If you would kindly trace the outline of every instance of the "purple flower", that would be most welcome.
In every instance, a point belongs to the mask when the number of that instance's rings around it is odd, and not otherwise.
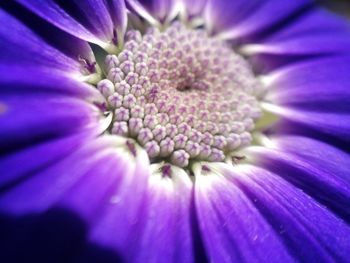
[[[322,9],[309,0],[234,0],[147,0],[86,0],[82,1],[40,0],[18,0],[0,5],[0,262],[350,262],[350,159],[349,155],[350,133],[350,26],[346,21]]]

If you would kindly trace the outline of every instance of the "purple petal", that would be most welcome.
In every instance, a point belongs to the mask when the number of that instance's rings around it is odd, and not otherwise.
[[[91,240],[109,248],[131,256],[130,250],[133,251],[132,246],[137,244],[143,229],[145,221],[147,190],[147,183],[149,175],[149,164],[148,159],[144,151],[137,154],[136,159],[124,154],[120,155],[117,148],[116,153],[98,167],[99,173],[89,173],[90,180],[83,184],[77,185],[77,189],[66,196],[66,203],[78,210],[87,221],[91,230],[89,235]],[[90,200],[92,206],[85,206],[83,195]],[[91,198],[89,189],[97,193]],[[106,178],[101,180],[101,175]]]
[[[233,1],[221,0],[208,0],[206,7],[205,14],[205,18],[207,25],[212,32],[218,33],[232,28],[238,23],[243,20],[256,10],[262,5],[261,1],[257,0],[248,1],[240,0]]]
[[[190,18],[198,15],[199,16],[201,15],[205,7],[208,0],[184,0],[182,1],[185,7],[185,12]]]
[[[82,100],[70,97],[57,95],[53,96],[43,93],[36,93],[32,94],[21,95],[0,94],[0,104],[1,108],[0,115],[0,124],[1,128],[0,133],[1,140],[0,147],[2,150],[14,148],[22,144],[34,143],[44,139],[61,136],[86,129],[96,128],[99,124],[99,114],[96,108],[89,103]]]
[[[25,25],[48,44],[54,47],[63,53],[77,61],[79,57],[87,59],[90,61],[95,61],[91,48],[87,42],[75,37],[68,33],[60,29],[41,18],[37,16],[28,10],[24,7],[14,1],[7,1],[2,4],[2,8]]]
[[[81,67],[79,63],[59,51],[48,45],[41,39],[17,20],[0,9],[0,22],[4,24],[11,24],[11,31],[6,27],[0,27],[0,46],[1,50],[0,59],[1,63],[12,64],[16,64],[42,66],[50,67],[50,68],[63,70],[67,72],[79,72]]]
[[[19,0],[19,2],[25,6],[30,10],[58,27],[70,33],[87,41],[94,42],[92,43],[98,42],[98,39],[87,29],[66,12],[64,9],[53,1],[47,0],[35,1]]]
[[[263,40],[258,43],[245,46],[242,50],[247,54],[254,55],[251,59],[253,63],[265,68],[265,71],[270,70],[284,64],[307,58],[314,56],[334,54],[339,54],[350,53],[350,27],[347,21],[335,15],[322,10],[316,10],[307,14]]]
[[[178,0],[125,0],[129,8],[130,9],[153,24],[158,22],[156,20],[160,21],[162,23],[166,21],[169,21],[177,15],[178,11]]]
[[[210,17],[213,16],[211,13],[217,14],[212,18],[213,20],[214,28],[228,39],[236,39],[241,42],[243,38],[253,37],[262,32],[267,31],[272,27],[279,23],[283,23],[283,21],[288,19],[292,16],[294,16],[310,6],[310,1],[306,0],[285,1],[271,0],[270,1],[256,2],[250,10],[249,5],[243,1],[241,4],[236,1],[224,1],[217,6],[217,1],[212,1],[213,8],[209,9]],[[222,8],[224,13],[228,13],[227,18],[221,17],[219,12],[222,12]],[[248,13],[244,17],[239,17],[241,10]],[[234,8],[224,10],[229,7],[233,6]]]
[[[1,158],[0,161],[0,174],[2,175],[0,178],[0,189],[4,189],[5,187],[15,183],[31,174],[35,174],[38,171],[46,169],[49,166],[63,159],[73,152],[89,139],[93,139],[93,136],[97,135],[96,132],[90,131],[82,133],[78,133],[61,138],[59,138],[42,143],[33,146],[10,154]]]
[[[123,38],[126,30],[127,24],[127,14],[126,10],[125,1],[123,0],[111,0],[107,2],[109,7],[111,17],[117,32],[117,39],[118,41],[118,37]]]
[[[344,56],[340,57],[334,57],[322,59],[318,59],[308,62],[300,63],[280,69],[273,73],[276,77],[268,87],[269,92],[267,96],[267,100],[297,109],[302,109],[320,112],[337,112],[342,113],[349,112],[350,100],[350,91],[344,83],[350,83],[350,76],[348,73],[348,68],[350,64],[350,56]]]
[[[122,2],[118,1],[109,2],[113,8],[112,11],[116,11],[115,7],[120,7],[117,14],[113,15],[113,20],[110,14],[110,10],[105,1],[94,0],[66,2],[62,1],[58,2],[51,0],[30,1],[28,0],[19,0],[19,2],[38,15],[53,24],[65,31],[81,39],[103,46],[110,42],[113,38],[113,30],[115,25],[118,28],[125,28],[125,24],[118,24],[114,25],[113,22],[121,22],[125,23],[125,18],[124,20],[126,10],[122,8],[124,6],[117,4]],[[118,20],[116,18],[120,13],[121,15]]]
[[[147,214],[144,221],[142,233],[139,241],[138,248],[134,248],[129,254],[130,255],[132,251],[135,257],[135,262],[155,261],[172,262],[194,262],[193,253],[190,219],[190,207],[192,184],[188,174],[175,167],[171,178],[153,175],[150,179],[148,190]]]
[[[3,249],[0,254],[1,259],[7,262],[23,262],[27,261],[44,262],[76,262],[79,258],[79,262],[119,262],[118,257],[116,253],[88,240],[89,229],[86,219],[89,215],[93,217],[99,216],[99,209],[96,209],[96,204],[103,206],[103,196],[117,189],[119,181],[124,172],[129,175],[131,158],[122,158],[114,142],[103,138],[89,141],[85,140],[84,146],[69,139],[64,142],[56,144],[58,153],[52,152],[54,145],[48,146],[32,151],[33,155],[21,154],[16,161],[23,161],[22,165],[28,168],[24,177],[1,190],[0,195],[0,228],[1,232],[0,243]],[[18,162],[5,162],[9,171],[14,170],[19,171]],[[51,157],[42,157],[38,154],[49,154],[43,150],[51,150]],[[80,191],[80,185],[85,186],[85,192]],[[43,163],[32,159],[43,158]],[[63,153],[70,150],[66,155],[62,158]],[[33,166],[28,162],[36,162]],[[90,210],[90,214],[85,212]]]
[[[305,134],[314,137],[319,138],[325,135],[342,141],[346,143],[350,143],[350,114],[342,112],[342,113],[327,111],[318,111],[300,109],[284,106],[280,106],[269,104],[264,104],[264,107],[267,111],[271,112],[280,117],[279,121],[273,129],[273,133],[284,133]]]
[[[288,253],[282,242],[280,241],[279,236],[267,222],[253,204],[239,188],[222,175],[214,173],[196,176],[195,189],[195,199],[200,229],[206,250],[208,254],[210,262],[295,262]]]
[[[95,187],[95,191],[101,186],[112,188],[115,185],[108,183],[107,176],[112,174],[116,181],[115,175],[111,173],[112,168],[121,171],[128,169],[128,166],[120,167],[120,157],[116,153],[113,145],[109,145],[109,141],[105,139],[92,139],[83,145],[79,144],[71,149],[75,150],[63,158],[58,158],[49,165],[33,172],[24,180],[20,181],[13,185],[4,192],[0,199],[0,207],[1,212],[14,215],[22,215],[28,213],[39,212],[43,212],[50,208],[59,204],[74,186],[84,185],[84,180],[88,180],[90,176],[98,175],[99,180]],[[97,197],[99,192],[94,191],[89,188],[90,199],[80,199],[86,202],[87,200],[92,207],[92,203]],[[31,164],[27,164],[30,160],[26,154],[26,161],[25,165],[29,168],[27,172],[30,172]],[[90,207],[86,205],[81,209]],[[73,199],[70,205],[74,205]],[[92,191],[95,195],[91,195]]]
[[[349,90],[345,84],[349,82],[350,78],[347,69],[350,64],[350,56],[338,56],[340,57],[319,58],[312,61],[291,65],[275,71],[266,77],[270,80],[267,88],[269,91],[266,98],[267,101],[271,101],[274,105],[265,105],[267,110],[273,112],[282,117],[278,129],[282,132],[290,130],[299,134],[304,131],[305,133],[314,133],[310,136],[321,134],[330,135],[344,141],[350,141],[349,135],[350,127],[349,121],[350,119],[350,94]],[[315,130],[309,132],[308,129]]]
[[[27,66],[12,64],[0,63],[0,93],[8,92],[7,93],[29,92],[33,93],[42,92],[59,93],[59,95],[68,94],[72,96],[78,96],[82,98],[86,98],[91,97],[98,98],[100,95],[94,87],[72,78],[72,76],[65,74],[65,72],[51,68],[35,66]]]
[[[144,168],[138,167],[135,173],[120,175],[124,182],[121,182],[120,188],[110,192],[106,197],[103,210],[92,226],[92,240],[107,247],[113,248],[129,261],[136,262],[149,262],[153,261],[166,262],[193,262],[192,245],[189,212],[191,196],[191,183],[188,177],[184,172],[175,174],[170,178],[153,175],[149,178],[149,182],[145,181],[149,175],[149,168],[142,164],[136,165]],[[127,191],[131,186],[134,191]],[[118,233],[118,235],[111,235],[111,233]]]
[[[291,37],[295,36],[299,34],[312,33],[317,34],[334,32],[349,32],[350,27],[345,19],[333,13],[323,9],[313,9],[306,13],[284,27],[267,37],[267,41],[287,39]]]
[[[251,200],[274,229],[284,243],[285,247],[289,252],[297,261],[310,262],[346,262],[348,259],[348,250],[350,246],[350,228],[344,221],[337,217],[325,207],[321,205],[297,188],[285,181],[277,175],[256,167],[248,165],[240,167],[243,174],[232,177],[233,179]],[[282,165],[278,173],[283,175],[284,171]]]
[[[349,161],[350,155],[334,147],[313,139],[297,136],[277,136],[272,139],[273,144],[277,146],[276,149],[270,149],[256,148],[253,153],[258,159],[260,164],[283,177],[301,189],[346,220],[350,223],[350,165]]]

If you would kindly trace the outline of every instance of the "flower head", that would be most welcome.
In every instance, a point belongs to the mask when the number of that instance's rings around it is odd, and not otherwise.
[[[68,2],[56,0],[20,1],[0,4],[0,21],[11,26],[0,28],[0,228],[0,261],[71,262],[303,262],[347,262],[350,245],[350,175],[348,103],[350,28],[342,19],[321,9],[309,0],[280,1],[168,0],[137,1],[133,0],[89,0]]]

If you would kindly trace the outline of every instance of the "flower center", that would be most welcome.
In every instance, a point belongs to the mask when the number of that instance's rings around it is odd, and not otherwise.
[[[107,78],[99,82],[97,87],[106,99],[110,110],[114,112],[113,124],[110,130],[112,134],[133,138],[146,149],[151,161],[155,162],[164,160],[180,167],[187,167],[190,160],[209,161],[223,161],[228,154],[243,146],[250,144],[251,140],[250,132],[254,127],[254,122],[261,114],[257,99],[254,94],[259,85],[246,61],[232,50],[227,43],[213,37],[209,37],[203,29],[189,29],[178,23],[174,23],[163,32],[151,26],[143,36],[139,31],[131,30],[127,32],[123,51],[116,55],[107,55],[106,60],[108,72]]]

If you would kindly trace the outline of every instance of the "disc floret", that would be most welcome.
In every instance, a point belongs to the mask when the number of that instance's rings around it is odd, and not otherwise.
[[[151,27],[143,36],[139,31],[131,30],[127,32],[124,48],[118,55],[107,55],[106,62],[108,73],[107,78],[98,83],[97,88],[106,99],[109,108],[114,114],[113,124],[110,130],[112,134],[133,138],[145,148],[151,160],[166,161],[181,167],[187,167],[190,160],[211,161],[223,161],[226,155],[240,147],[251,144],[251,136],[250,132],[254,127],[254,122],[260,115],[260,108],[254,94],[258,84],[247,62],[239,55],[233,52],[227,43],[209,36],[201,29],[189,29],[176,22],[163,32]]]

